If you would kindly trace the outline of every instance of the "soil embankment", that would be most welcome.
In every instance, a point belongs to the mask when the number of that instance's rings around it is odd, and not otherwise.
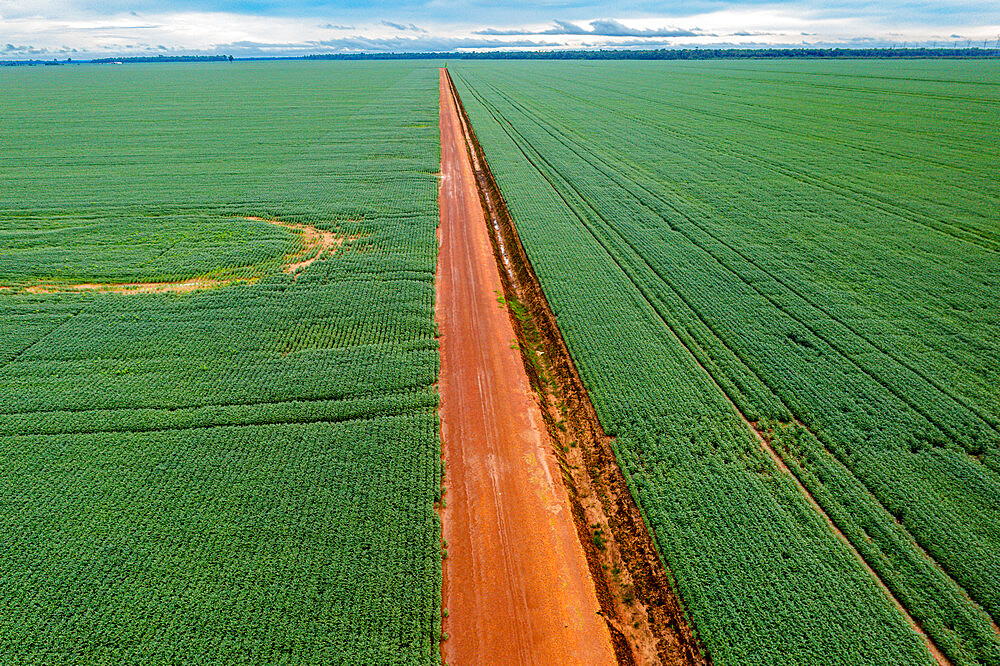
[[[437,281],[437,317],[440,334],[441,367],[439,384],[442,446],[446,463],[444,501],[441,510],[446,556],[443,562],[443,660],[450,664],[615,664],[615,655],[574,522],[573,513],[546,430],[546,426],[518,352],[511,320],[496,298],[502,288],[459,115],[445,71],[441,73],[440,105],[442,156],[440,250]]]

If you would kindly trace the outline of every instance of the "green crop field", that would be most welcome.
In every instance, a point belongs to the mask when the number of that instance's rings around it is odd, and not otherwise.
[[[440,664],[442,547],[435,503],[442,497],[437,388],[439,361],[434,309],[440,155],[437,64],[423,61],[354,62],[302,61],[0,68],[0,473],[0,664],[158,663]],[[918,627],[954,665],[1000,666],[1000,69],[998,61],[719,61],[688,62],[454,62],[450,71],[563,334],[688,616],[715,666],[935,664]]]
[[[0,136],[0,571],[0,662],[6,664],[299,663],[438,664],[441,575],[438,519],[433,507],[440,485],[436,388],[438,356],[433,313],[439,151],[436,68],[424,63],[319,63],[299,62],[0,69],[4,124]],[[112,293],[131,283],[146,283],[147,293]]]
[[[1000,664],[1000,518],[1000,108],[1000,67],[996,61],[994,62],[498,62],[452,64],[453,78],[516,222],[525,247],[607,431],[616,437],[617,455],[695,626],[717,666],[759,664],[928,664],[932,656],[872,576],[764,452],[754,430],[766,439],[881,580],[954,664]]]

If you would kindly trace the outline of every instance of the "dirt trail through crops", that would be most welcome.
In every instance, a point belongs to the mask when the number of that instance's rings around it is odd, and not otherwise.
[[[303,248],[299,251],[285,257],[284,272],[293,274],[310,265],[325,255],[333,254],[346,240],[356,240],[359,236],[347,236],[330,231],[319,229],[313,226],[254,216],[250,216],[243,219],[255,221],[261,221],[292,230],[300,234]]]
[[[96,292],[138,295],[143,294],[184,293],[227,286],[236,283],[255,283],[260,276],[232,278],[223,278],[207,275],[180,281],[157,281],[118,283],[68,283],[46,282],[22,287],[0,286],[0,291],[7,293],[75,293]],[[254,216],[245,216],[240,219],[263,222],[288,229],[299,235],[302,248],[285,256],[282,265],[284,272],[293,275],[320,259],[333,254],[345,241],[356,240],[360,236],[340,234],[305,224],[287,222],[277,219]]]
[[[929,651],[940,666],[951,666],[950,662],[920,625],[888,587],[882,579],[868,563],[854,545],[838,527],[787,465],[761,431],[740,412],[737,407],[737,411],[750,428],[758,440],[761,447],[768,455],[779,469],[790,477],[809,504],[824,521],[828,527],[847,547],[863,567],[870,574],[884,594],[889,598],[906,620],[912,629],[922,636]]]
[[[790,478],[804,498],[832,532],[848,549],[862,566],[871,576],[877,585],[903,616],[911,628],[923,638],[927,648],[939,666],[952,666],[948,659],[876,572],[803,484],[787,465],[772,445],[766,432],[760,430],[757,422],[751,421],[746,416],[718,383],[708,370],[688,348],[688,353],[693,361],[702,369],[712,383],[729,403],[757,439],[761,449],[768,455],[777,468]]]
[[[445,459],[445,505],[441,510],[447,556],[443,562],[443,607],[448,611],[443,623],[442,657],[449,664],[576,664],[597,666],[616,663],[609,632],[599,613],[600,609],[558,465],[546,436],[545,425],[517,351],[511,347],[515,336],[507,312],[496,301],[501,286],[457,110],[443,70],[439,95],[442,155],[440,250],[437,284],[437,318],[441,336],[440,408],[442,441]]]

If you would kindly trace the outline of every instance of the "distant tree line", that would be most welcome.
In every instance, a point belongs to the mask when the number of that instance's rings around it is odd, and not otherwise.
[[[56,59],[48,60],[35,59],[31,60],[0,60],[0,66],[12,66],[43,65],[47,66],[84,63],[99,64],[112,64],[164,62],[211,62],[234,61],[234,55],[181,55],[175,56],[157,55],[151,56],[113,57],[79,60],[69,58],[64,61],[60,61]]]
[[[454,60],[516,60],[527,59],[550,60],[578,59],[585,60],[686,60],[800,58],[821,59],[847,58],[858,59],[941,58],[1000,58],[1000,48],[895,48],[838,48],[748,49],[738,48],[716,49],[668,49],[634,50],[611,49],[601,50],[521,51],[495,51],[471,52],[318,54],[305,56],[302,59],[315,60],[447,59]]]
[[[158,55],[154,56],[116,57],[93,59],[87,62],[98,64],[127,63],[173,62],[214,62],[231,61],[235,58],[230,55],[181,55],[175,56]]]
[[[66,64],[56,60],[42,60],[34,59],[32,60],[0,60],[0,66],[29,66],[38,65],[49,66]]]

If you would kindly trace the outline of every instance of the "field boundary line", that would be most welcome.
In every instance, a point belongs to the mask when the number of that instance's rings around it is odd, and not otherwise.
[[[1000,637],[1000,627],[986,609],[970,595],[966,588],[947,571],[944,566],[933,557],[916,539],[897,517],[885,509],[885,513],[907,538],[910,546],[930,564],[938,570],[959,592],[970,606],[983,614],[996,634]],[[878,506],[884,508],[878,499],[865,484],[855,477],[848,467],[832,452],[821,438],[799,419],[795,419],[795,424],[801,427],[813,437],[819,445],[823,455],[827,456],[831,463],[855,479],[858,483]]]
[[[76,414],[85,412],[134,411],[138,410],[163,412],[188,411],[203,409],[235,407],[248,407],[260,405],[307,404],[321,402],[342,402],[365,399],[373,397],[399,397],[430,390],[424,385],[414,385],[418,388],[405,387],[398,390],[377,390],[346,397],[306,397],[254,402],[209,403],[192,405],[162,406],[135,406],[113,407],[75,408],[39,410],[26,410],[10,412],[0,412],[0,417],[7,416],[23,416],[69,414]]]
[[[330,417],[324,417],[296,420],[273,420],[243,421],[236,423],[203,424],[186,426],[172,426],[141,428],[115,429],[101,429],[48,433],[25,433],[0,436],[0,440],[27,437],[56,437],[68,435],[77,436],[125,434],[139,434],[159,432],[201,430],[220,428],[241,428],[254,427],[307,425],[319,423],[335,424],[368,421],[373,421],[383,418],[395,418],[422,413],[425,408],[405,408],[394,410],[387,410],[386,413],[372,415],[346,416],[342,418]]]

